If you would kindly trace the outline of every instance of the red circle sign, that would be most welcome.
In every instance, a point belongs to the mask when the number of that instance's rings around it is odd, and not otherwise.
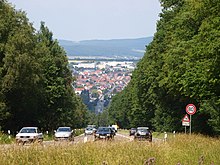
[[[188,104],[186,107],[186,112],[190,115],[192,115],[196,113],[196,106],[193,104]]]

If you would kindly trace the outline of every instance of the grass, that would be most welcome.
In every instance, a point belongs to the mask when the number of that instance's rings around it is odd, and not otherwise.
[[[165,133],[157,132],[153,132],[152,134],[153,138],[164,139]],[[175,138],[173,137],[177,135],[169,132],[167,132],[167,136],[169,140],[170,139]]]
[[[125,129],[118,129],[117,132],[121,134],[129,135],[129,130]]]
[[[10,135],[5,134],[1,132],[0,133],[0,144],[10,144],[14,142],[14,137]]]
[[[42,165],[65,165],[69,164],[74,165],[138,165],[148,164],[146,162],[149,158],[154,159],[156,165],[175,165],[179,163],[182,165],[192,165],[199,164],[199,160],[204,165],[209,165],[212,163],[216,165],[220,163],[220,139],[211,138],[200,135],[176,135],[176,137],[171,139],[166,142],[161,141],[152,143],[144,142],[126,142],[102,141],[74,144],[65,143],[61,145],[55,145],[45,146],[37,145],[25,146],[1,147],[0,150],[1,151],[0,158],[1,165],[22,164],[33,165],[37,164]]]

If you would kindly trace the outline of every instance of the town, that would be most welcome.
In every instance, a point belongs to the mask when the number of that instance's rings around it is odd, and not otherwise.
[[[73,85],[76,94],[80,96],[85,104],[87,105],[88,109],[96,113],[101,113],[108,105],[110,101],[112,96],[124,89],[131,79],[132,72],[135,68],[137,61],[133,60],[115,60],[85,59],[69,59],[69,65],[71,69],[76,80]]]

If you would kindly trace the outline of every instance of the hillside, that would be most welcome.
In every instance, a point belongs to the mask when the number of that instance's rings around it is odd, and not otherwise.
[[[145,37],[147,38],[127,39],[122,39],[102,40],[86,40],[78,42],[71,41],[65,40],[59,40],[60,45],[64,48],[67,53],[68,56],[109,56],[114,57],[119,56],[134,57],[141,58],[144,54],[145,50],[145,46],[149,44],[152,40],[153,37]]]

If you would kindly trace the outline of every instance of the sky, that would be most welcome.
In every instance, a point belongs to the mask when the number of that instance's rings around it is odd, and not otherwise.
[[[40,22],[43,21],[48,28],[52,31],[54,38],[58,39],[62,39],[76,41],[96,39],[120,39],[137,38],[153,36],[156,31],[156,24],[159,19],[159,14],[161,11],[159,0],[8,0],[16,9],[20,9],[26,12],[30,22],[32,22],[36,30],[38,30],[40,26]]]

